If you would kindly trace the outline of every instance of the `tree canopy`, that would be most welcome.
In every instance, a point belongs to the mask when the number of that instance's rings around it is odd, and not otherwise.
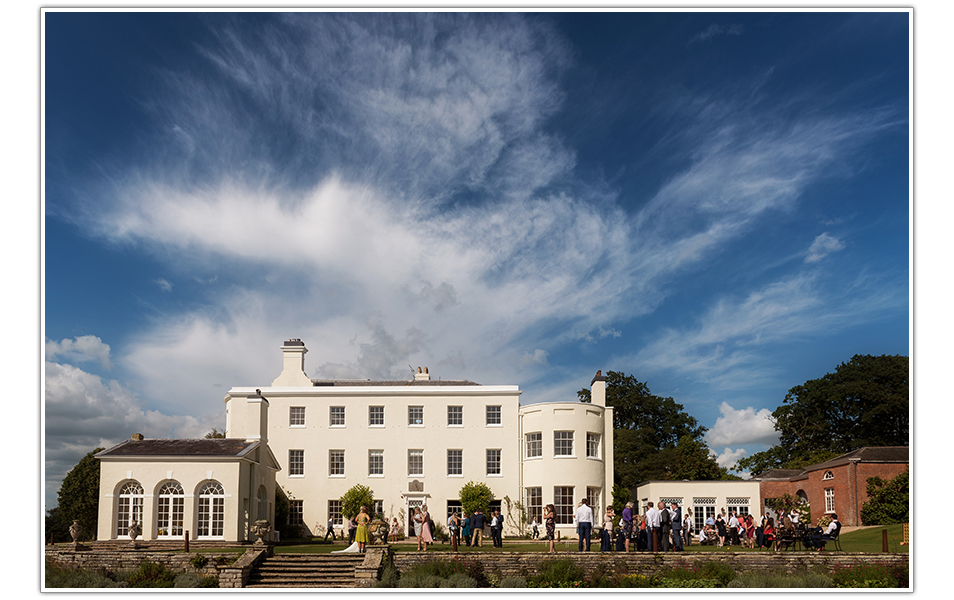
[[[93,455],[105,449],[100,447],[86,454],[66,475],[57,494],[58,508],[49,512],[64,524],[68,531],[54,531],[56,537],[69,536],[68,529],[73,520],[77,520],[83,529],[82,539],[95,539],[98,522],[98,511],[100,480],[100,461]]]
[[[365,507],[369,515],[373,516],[374,506],[374,502],[373,491],[367,486],[356,484],[346,491],[344,495],[340,498],[341,508],[341,513],[344,517],[349,519],[359,514],[361,505]]]
[[[689,440],[703,445],[702,438],[707,429],[699,424],[697,420],[685,412],[682,405],[677,403],[671,398],[663,398],[652,394],[647,385],[634,377],[621,372],[608,371],[606,377],[606,404],[614,408],[614,467],[616,482],[630,489],[644,481],[670,479],[678,466],[679,456],[676,447],[681,438],[688,436]],[[584,389],[577,393],[581,401],[590,402],[590,390]]]
[[[883,480],[877,476],[868,478],[866,491],[869,499],[863,505],[861,511],[861,518],[864,525],[884,525],[909,522],[909,471],[904,471],[891,480]]]
[[[792,388],[772,415],[780,442],[770,449],[740,460],[736,468],[758,473],[775,468],[801,468],[865,446],[908,446],[909,400],[908,356],[887,356],[855,355],[850,360],[839,365],[834,372]]]
[[[493,493],[487,485],[481,482],[470,481],[459,490],[459,496],[463,511],[469,514],[471,514],[478,510],[485,513],[489,510],[490,504],[493,499]]]

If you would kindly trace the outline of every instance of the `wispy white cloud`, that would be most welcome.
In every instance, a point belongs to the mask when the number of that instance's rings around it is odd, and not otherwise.
[[[112,365],[110,358],[110,346],[102,342],[99,337],[91,335],[79,336],[74,339],[64,339],[58,342],[48,340],[45,344],[45,355],[47,360],[58,358],[72,363],[99,362],[104,368],[109,369]]]
[[[743,449],[732,449],[727,447],[724,448],[722,453],[717,454],[716,459],[717,464],[721,467],[732,469],[738,460],[745,457],[747,455],[747,451]]]
[[[270,382],[281,369],[279,346],[283,337],[304,338],[309,348],[306,369],[311,377],[405,377],[407,364],[439,365],[444,376],[507,383],[531,378],[535,365],[551,364],[557,347],[622,335],[615,323],[652,312],[665,298],[678,274],[704,268],[728,246],[776,214],[793,209],[805,188],[842,165],[856,144],[884,125],[885,115],[839,116],[808,114],[786,119],[744,102],[693,98],[684,133],[674,133],[682,165],[635,215],[623,211],[613,191],[579,184],[575,152],[547,124],[564,106],[560,78],[573,53],[561,37],[538,20],[514,14],[478,18],[470,15],[327,15],[285,16],[253,28],[242,22],[221,28],[201,52],[213,73],[158,73],[162,88],[143,95],[143,104],[158,124],[158,148],[146,161],[106,171],[121,172],[88,196],[109,201],[84,206],[83,221],[94,234],[145,249],[180,271],[180,277],[208,280],[208,265],[237,273],[224,292],[210,285],[201,310],[155,316],[126,346],[119,360],[138,390],[174,410],[221,411],[221,396],[229,386]],[[809,275],[794,275],[740,297],[725,296],[692,328],[665,331],[634,358],[650,368],[673,368],[725,385],[757,356],[758,342],[832,325],[835,314],[814,318],[829,299]],[[544,397],[575,399],[576,379],[542,385]]]
[[[818,262],[831,253],[839,251],[845,248],[845,243],[839,239],[830,235],[826,232],[816,237],[809,249],[804,262],[808,263]]]
[[[163,278],[156,279],[156,283],[159,287],[161,291],[166,292],[172,292],[173,284]]]
[[[717,24],[711,24],[706,30],[695,35],[689,42],[690,45],[699,42],[706,42],[717,36],[724,35],[729,35],[738,36],[742,34],[744,29],[742,24],[729,24],[725,25]]]

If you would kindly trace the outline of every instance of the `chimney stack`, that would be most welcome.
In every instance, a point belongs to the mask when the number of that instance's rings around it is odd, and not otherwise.
[[[296,338],[285,341],[281,349],[283,353],[283,371],[272,383],[272,387],[289,387],[312,386],[313,384],[308,376],[304,373],[304,356],[308,351],[301,339]]]
[[[143,441],[144,439],[144,435],[140,433],[135,433],[131,435],[131,440],[136,441]]]
[[[601,374],[601,370],[598,370],[591,383],[591,403],[600,406],[606,406],[606,377]]]
[[[414,381],[429,381],[430,377],[427,367],[423,367],[423,372],[421,367],[418,367],[417,372],[414,376]]]

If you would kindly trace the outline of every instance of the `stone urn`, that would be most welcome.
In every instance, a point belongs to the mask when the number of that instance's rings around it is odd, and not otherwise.
[[[259,538],[255,542],[255,544],[264,544],[272,529],[271,525],[267,520],[261,519],[256,521],[255,521],[251,528],[251,532]]]
[[[83,527],[79,524],[78,520],[74,520],[72,524],[69,529],[69,532],[72,538],[74,545],[78,544],[81,535],[83,531]]]
[[[130,525],[128,529],[128,534],[131,540],[131,544],[134,548],[138,545],[137,540],[142,530],[141,526],[137,520],[133,520]]]

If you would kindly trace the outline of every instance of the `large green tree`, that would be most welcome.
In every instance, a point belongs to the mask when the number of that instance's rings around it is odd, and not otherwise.
[[[909,496],[909,474],[906,470],[891,480],[883,480],[877,476],[868,478],[866,491],[869,499],[863,505],[861,511],[861,518],[864,525],[884,525],[908,522],[910,501]]]
[[[857,355],[839,365],[834,372],[792,388],[772,415],[779,442],[776,446],[741,460],[737,464],[737,469],[759,473],[772,468],[801,468],[865,446],[907,446],[909,427],[909,396],[908,357]]]
[[[663,398],[652,394],[647,385],[634,377],[621,372],[609,371],[606,376],[606,404],[614,408],[614,459],[615,483],[631,488],[644,481],[668,479],[675,470],[679,458],[676,447],[680,439],[687,435],[692,440],[700,442],[707,429],[699,424],[697,420],[685,412],[682,405],[677,403],[671,398]],[[584,389],[577,393],[581,401],[590,402],[590,390]]]
[[[66,527],[67,531],[55,531],[54,535],[58,538],[64,536],[69,539],[68,528],[75,519],[83,527],[82,539],[95,539],[97,529],[100,479],[100,461],[94,455],[105,448],[96,448],[84,456],[66,475],[57,494],[58,504],[56,515]]]

